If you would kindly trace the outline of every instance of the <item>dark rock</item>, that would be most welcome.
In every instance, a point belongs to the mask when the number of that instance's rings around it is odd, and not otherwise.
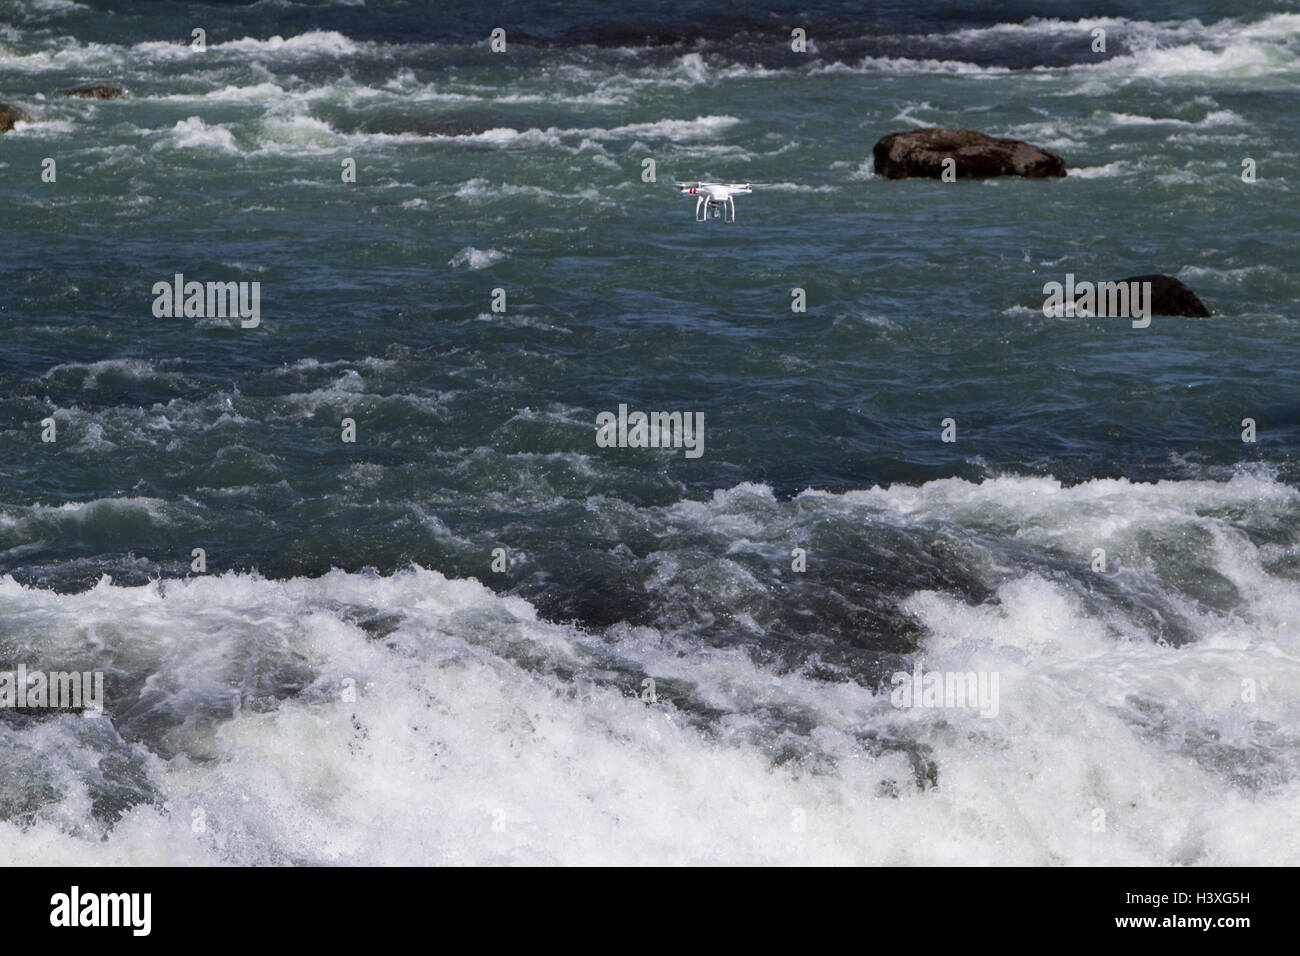
[[[1006,175],[1036,178],[1057,178],[1067,176],[1064,160],[1059,156],[1017,139],[991,137],[981,132],[940,128],[925,128],[886,135],[875,144],[873,154],[876,173],[891,179],[915,177],[940,178],[944,170],[943,161],[948,158],[955,160],[954,175],[959,178],[983,178]]]
[[[1118,280],[1119,284],[1151,282],[1151,300],[1150,311],[1152,315],[1199,317],[1210,317],[1211,312],[1193,291],[1176,278],[1163,274],[1146,274]]]
[[[31,116],[21,109],[3,104],[0,104],[0,132],[6,132],[12,130],[16,122],[21,121],[31,121]]]
[[[67,91],[64,95],[68,97],[108,100],[120,98],[123,94],[122,90],[116,87],[104,85],[97,85]]]

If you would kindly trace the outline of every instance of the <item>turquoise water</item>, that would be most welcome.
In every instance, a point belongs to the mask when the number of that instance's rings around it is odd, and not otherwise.
[[[621,860],[609,844],[632,840],[659,861],[1295,862],[1295,835],[1269,843],[1259,836],[1296,809],[1298,610],[1296,151],[1300,144],[1300,8],[1288,3],[1162,5],[770,7],[703,4],[612,13],[593,3],[494,9],[269,3],[246,6],[0,3],[0,98],[35,117],[0,139],[4,258],[0,280],[0,660],[108,670],[109,727],[7,713],[2,746],[24,773],[0,774],[1,843],[16,852],[255,862]],[[1024,138],[1066,158],[1064,181],[888,181],[872,175],[870,147],[889,131],[947,125]],[[1211,307],[1211,319],[1045,318],[1043,283],[1175,274]],[[876,690],[914,664],[1003,674],[1000,717],[899,712]],[[261,321],[154,317],[152,286],[175,276],[261,283]],[[619,408],[704,413],[705,452],[597,447],[596,417]],[[735,225],[696,224],[674,179],[766,182],[738,201]],[[273,767],[326,765],[338,776],[308,812]],[[890,833],[954,827],[953,847],[915,855]],[[62,90],[104,81],[127,90],[119,101],[63,99]],[[399,838],[360,847],[376,800]],[[195,835],[182,808],[202,798],[221,825]],[[1088,826],[1098,806],[1119,821],[1099,837]],[[802,24],[813,46],[792,53],[788,34]],[[487,49],[493,27],[506,29],[506,53]],[[663,826],[664,802],[695,808]],[[185,45],[194,26],[206,29],[206,51]],[[635,700],[649,676],[662,700]],[[564,842],[573,827],[608,839]]]

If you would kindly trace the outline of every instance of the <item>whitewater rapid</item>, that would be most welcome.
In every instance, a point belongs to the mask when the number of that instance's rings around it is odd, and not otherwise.
[[[924,631],[916,657],[927,670],[998,673],[1001,705],[992,720],[970,710],[901,710],[865,679],[819,680],[815,654],[793,671],[762,664],[743,648],[712,648],[669,630],[621,625],[599,632],[543,621],[528,602],[419,567],[389,576],[336,571],[319,578],[276,581],[236,573],[61,594],[0,581],[3,643],[47,660],[108,671],[107,718],[62,714],[0,730],[5,774],[0,854],[13,863],[375,863],[1287,864],[1300,847],[1300,712],[1300,589],[1287,569],[1300,495],[1266,477],[1242,473],[1226,482],[1092,482],[1068,488],[1046,479],[955,480],[842,494],[810,492],[782,504],[757,485],[674,506],[677,517],[739,541],[733,551],[772,547],[764,526],[776,514],[810,523],[866,522],[881,529],[940,522],[994,596],[979,603],[931,590],[901,597]],[[1150,611],[1182,618],[1176,640],[1153,639]],[[1079,568],[1027,570],[1021,550]],[[1094,546],[1110,550],[1109,583],[1090,570]],[[669,569],[660,586],[684,586]]]

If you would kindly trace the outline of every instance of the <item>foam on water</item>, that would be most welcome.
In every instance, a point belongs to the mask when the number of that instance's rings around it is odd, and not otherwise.
[[[1134,164],[1123,161],[1116,161],[1101,166],[1089,167],[1071,167],[1068,171],[1068,179],[1084,179],[1115,178],[1132,169]]]
[[[0,579],[0,644],[26,648],[28,667],[106,669],[111,703],[107,719],[62,715],[0,730],[7,765],[32,766],[32,776],[5,775],[0,851],[13,862],[429,863],[1290,863],[1300,849],[1300,745],[1283,730],[1300,719],[1300,588],[1278,572],[1279,545],[1255,544],[1242,528],[1286,527],[1300,511],[1296,491],[1245,472],[1226,482],[1091,482],[1068,489],[1049,479],[1004,478],[845,493],[808,492],[783,507],[759,485],[673,506],[676,516],[730,537],[759,535],[782,512],[817,521],[949,522],[971,534],[972,559],[997,586],[993,599],[973,604],[938,591],[915,591],[902,604],[925,628],[917,658],[926,670],[997,672],[1001,681],[996,718],[961,709],[898,709],[871,687],[769,668],[739,649],[716,649],[660,628],[618,626],[603,634],[543,622],[529,603],[419,567],[390,577],[333,572],[320,578],[273,581],[238,573],[58,595]],[[1086,563],[1092,545],[1110,547],[1122,574],[1158,578],[1169,557],[1151,542],[1176,529],[1237,593],[1230,610],[1210,610],[1175,580],[1165,585],[1196,634],[1181,646],[1151,640],[1137,617],[1053,574],[1008,565],[1005,547],[1020,542]],[[638,700],[642,677],[656,678],[659,700]],[[978,541],[998,530],[1000,544],[983,551]]]
[[[1044,17],[917,37],[917,41],[948,45],[980,54],[1014,45],[1046,42],[1065,43],[1077,37],[1089,40],[1092,30],[1102,28],[1124,46],[1120,54],[1064,67],[1071,71],[1095,71],[1174,79],[1201,74],[1248,78],[1297,70],[1295,13],[1273,13],[1253,22],[1230,18],[1207,24],[1192,20],[1157,22],[1105,17],[1068,21]],[[23,71],[132,69],[142,71],[159,64],[178,64],[204,57],[223,64],[252,59],[255,66],[390,57],[397,48],[376,42],[353,40],[334,30],[311,30],[297,35],[210,41],[202,55],[183,42],[150,41],[129,45],[67,42],[64,37],[46,39],[47,48],[20,55],[0,46],[0,64]],[[623,51],[624,68],[611,77],[609,72],[574,63],[565,68],[568,78],[593,80],[596,89],[551,94],[546,101],[603,106],[624,105],[633,91],[648,88],[687,88],[779,77],[794,72],[946,73],[979,76],[1006,74],[1009,67],[984,65],[959,57],[868,56],[849,62],[826,60],[814,46],[805,65],[778,68],[745,62],[719,62],[696,51],[678,55],[667,68],[638,62],[635,49]],[[420,83],[408,67],[400,67],[390,84],[419,99],[478,99],[464,91],[439,91],[435,85]],[[538,102],[536,92],[523,87],[504,92],[485,86],[482,92],[503,102]],[[447,44],[418,44],[430,52],[447,50]]]
[[[506,254],[496,249],[481,250],[471,246],[467,246],[458,251],[448,264],[455,268],[466,268],[473,271],[487,268],[496,264],[506,258]]]
[[[136,44],[128,49],[132,58],[148,62],[164,62],[211,55],[235,54],[244,58],[251,57],[271,59],[301,60],[318,57],[339,58],[355,56],[365,48],[373,48],[372,44],[359,44],[334,31],[309,31],[286,38],[278,35],[265,39],[248,37],[220,42],[207,43],[203,52],[196,51],[187,43],[152,41]]]
[[[154,145],[154,150],[169,147],[182,149],[213,150],[229,153],[239,152],[233,133],[222,125],[209,125],[200,116],[192,116],[185,120],[177,121],[174,127],[164,138]]]

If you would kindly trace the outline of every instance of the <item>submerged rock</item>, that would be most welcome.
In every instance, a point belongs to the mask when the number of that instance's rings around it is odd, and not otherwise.
[[[96,85],[66,91],[63,96],[107,100],[119,98],[124,94],[122,90],[116,87],[104,85]]]
[[[4,104],[0,104],[0,132],[6,132],[13,129],[15,123],[21,121],[30,121],[32,117],[23,110]]]
[[[977,131],[940,128],[924,128],[886,135],[873,148],[875,172],[887,178],[940,178],[945,170],[944,160],[952,159],[950,166],[956,178],[983,178],[1008,175],[1036,178],[1055,178],[1067,176],[1064,160],[1059,156],[1017,139],[992,137]]]

